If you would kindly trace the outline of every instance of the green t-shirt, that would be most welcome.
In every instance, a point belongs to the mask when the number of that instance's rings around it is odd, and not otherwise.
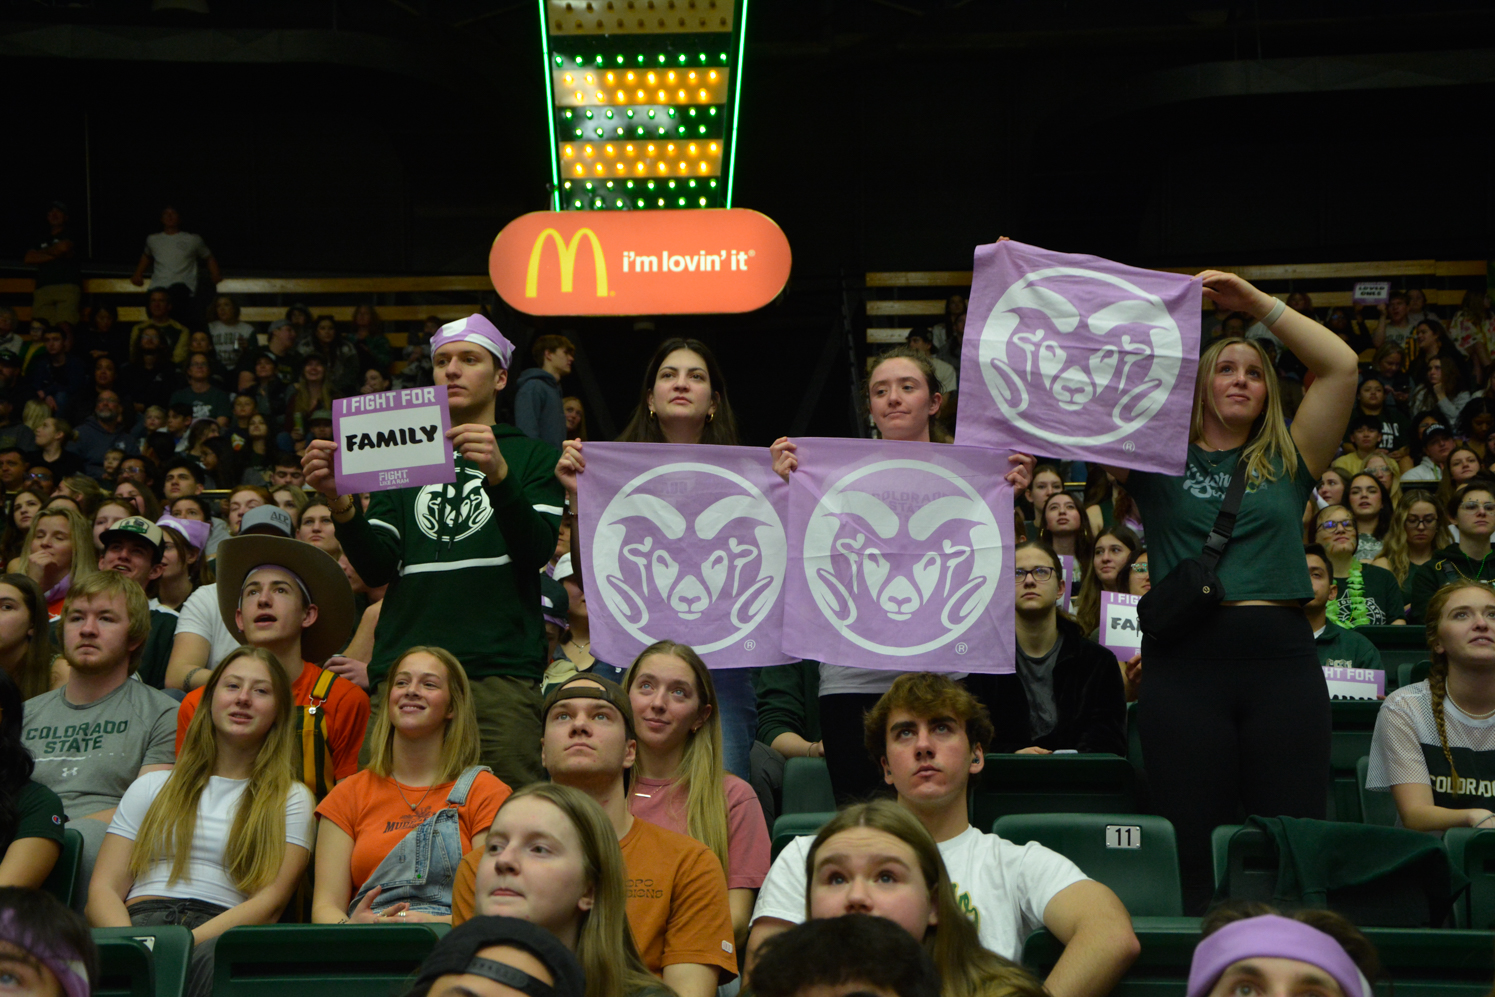
[[[1386,569],[1370,564],[1361,564],[1363,593],[1366,603],[1367,621],[1361,625],[1387,625],[1404,618],[1402,590],[1393,573]],[[1345,628],[1353,628],[1353,603],[1348,577],[1334,578],[1334,583],[1337,588],[1338,623]]]
[[[1321,666],[1379,670],[1385,669],[1378,649],[1363,635],[1335,624],[1332,620],[1327,620],[1323,630],[1315,639],[1315,649]]]
[[[27,838],[41,838],[62,843],[64,836],[64,827],[67,821],[62,802],[55,792],[44,785],[29,780],[20,790],[17,800],[18,819],[14,834],[9,841],[0,845],[0,851],[16,840]]]
[[[1247,484],[1232,538],[1215,569],[1229,600],[1307,600],[1313,595],[1302,550],[1302,519],[1306,503],[1316,483],[1299,456],[1296,471],[1290,478],[1280,467],[1276,480]],[[1132,471],[1124,485],[1137,504],[1146,529],[1150,568],[1154,580],[1166,577],[1182,560],[1199,555],[1217,516],[1233,472],[1240,448],[1212,453],[1190,443],[1184,476]]]

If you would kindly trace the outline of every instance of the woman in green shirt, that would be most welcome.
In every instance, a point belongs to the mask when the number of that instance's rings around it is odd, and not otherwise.
[[[38,888],[45,882],[60,856],[66,819],[61,801],[53,791],[31,779],[34,768],[33,758],[22,742],[23,703],[20,690],[7,672],[0,668],[0,886]]]
[[[1328,692],[1302,605],[1313,595],[1302,550],[1302,515],[1315,483],[1338,451],[1357,388],[1357,356],[1335,333],[1232,274],[1208,270],[1199,275],[1205,296],[1219,308],[1255,315],[1314,375],[1289,429],[1273,364],[1257,343],[1233,337],[1215,341],[1200,360],[1185,473],[1181,476],[1112,470],[1142,511],[1153,578],[1164,579],[1183,559],[1198,556],[1213,525],[1239,457],[1246,462],[1247,486],[1231,540],[1216,568],[1225,599],[1185,633],[1164,642],[1144,636],[1141,653],[1146,672],[1138,714],[1142,744],[1154,804],[1176,827],[1187,914],[1201,913],[1213,891],[1210,834],[1216,825],[1234,822],[1238,813],[1324,818],[1328,786],[1330,721]]]

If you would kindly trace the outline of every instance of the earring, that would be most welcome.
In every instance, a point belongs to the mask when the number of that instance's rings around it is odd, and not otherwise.
[[[656,418],[655,412],[651,407],[648,414],[650,419]]]
[[[714,410],[708,414],[707,424],[710,424],[714,419]]]

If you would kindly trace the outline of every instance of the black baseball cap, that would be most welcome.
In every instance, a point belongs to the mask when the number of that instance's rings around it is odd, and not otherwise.
[[[427,987],[442,976],[470,974],[493,980],[534,997],[585,997],[586,986],[584,973],[574,954],[546,929],[525,920],[510,917],[480,916],[470,919],[452,930],[438,942],[421,966],[415,988]],[[508,946],[528,952],[546,966],[555,982],[548,984],[508,964],[480,957],[478,952],[494,946]]]

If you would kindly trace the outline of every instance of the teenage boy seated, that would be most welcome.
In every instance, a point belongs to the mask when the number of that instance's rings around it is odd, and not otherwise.
[[[541,761],[553,781],[588,794],[603,808],[617,833],[628,880],[627,918],[643,963],[680,997],[713,997],[719,984],[727,983],[736,975],[737,965],[725,875],[716,856],[702,843],[632,816],[628,808],[628,779],[637,754],[633,714],[628,695],[616,683],[601,677],[580,674],[552,689],[543,707]],[[486,912],[475,895],[476,869],[486,853],[480,846],[463,858],[453,888],[452,925]]]
[[[754,997],[941,997],[940,975],[928,954],[906,929],[888,918],[863,914],[850,914],[839,917],[813,920],[784,931],[767,944],[754,963],[750,985]]]
[[[370,699],[360,687],[318,664],[335,654],[349,640],[355,615],[351,585],[337,562],[319,548],[285,537],[251,534],[230,538],[220,545],[217,561],[217,592],[220,615],[237,642],[269,650],[283,669],[291,688],[296,735],[293,740],[296,773],[320,801],[338,781],[358,772],[358,759],[370,713]],[[201,685],[185,696],[177,715],[176,745],[179,749],[202,695]],[[312,752],[305,751],[309,736]]]
[[[960,902],[977,923],[981,944],[999,955],[1018,962],[1026,936],[1044,926],[1066,947],[1044,985],[1053,997],[1103,997],[1110,992],[1140,951],[1127,911],[1109,887],[1090,880],[1068,859],[1034,842],[1019,846],[969,825],[966,793],[972,776],[980,772],[994,731],[985,707],[960,684],[941,674],[910,673],[901,675],[866,715],[864,729],[868,751],[877,759],[900,804],[916,816],[938,844]],[[748,945],[747,970],[751,977],[758,946],[806,918],[806,856],[813,837],[804,835],[789,843],[776,859],[759,893]]]
[[[1382,434],[1382,420],[1378,417],[1363,413],[1359,413],[1351,417],[1347,432],[1347,437],[1350,447],[1345,453],[1333,461],[1332,466],[1343,471],[1346,475],[1351,477],[1363,470],[1366,461],[1370,455],[1380,445]]]
[[[98,564],[99,570],[116,572],[136,582],[143,590],[164,572],[163,558],[165,546],[164,536],[159,526],[144,517],[132,516],[119,521],[100,534],[99,540],[105,547]],[[178,618],[175,612],[153,608],[150,612],[150,632],[141,653],[138,674],[140,680],[158,689],[163,688]]]
[[[1315,635],[1315,648],[1321,666],[1363,669],[1382,669],[1383,665],[1379,650],[1365,637],[1355,630],[1342,627],[1327,618],[1327,603],[1338,599],[1338,590],[1334,582],[1332,564],[1323,546],[1319,544],[1305,545],[1305,557],[1314,596],[1303,608]]]
[[[1023,542],[1015,548],[1016,673],[993,676],[996,739],[987,748],[996,753],[1050,754],[1056,750],[1127,755],[1126,692],[1115,654],[1088,639],[1078,624],[1057,609],[1062,577],[1058,556],[1044,540]]]
[[[22,741],[36,763],[32,779],[52,789],[62,800],[69,825],[85,838],[80,890],[85,893],[93,865],[114,812],[127,787],[145,773],[172,768],[174,761],[172,722],[177,704],[171,697],[133,678],[150,625],[147,597],[139,585],[115,571],[97,571],[74,581],[64,602],[60,619],[63,653],[70,669],[66,685],[25,702]]]

